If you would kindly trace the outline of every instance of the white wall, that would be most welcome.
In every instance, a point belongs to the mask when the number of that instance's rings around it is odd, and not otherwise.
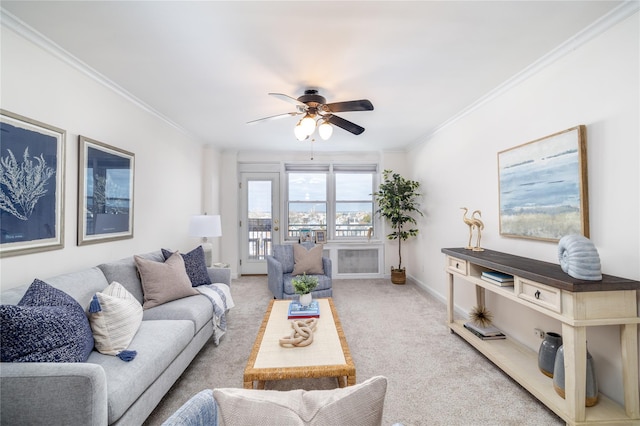
[[[412,178],[421,181],[425,195],[425,218],[421,220],[421,233],[410,250],[410,273],[415,280],[443,299],[446,294],[443,247],[461,247],[467,244],[468,228],[462,221],[461,207],[481,210],[485,228],[482,237],[482,247],[551,262],[557,263],[557,243],[500,237],[499,230],[497,152],[582,124],[587,126],[590,236],[600,253],[603,273],[640,280],[640,150],[639,24],[636,14],[568,54],[525,81],[443,129],[408,153],[406,161],[412,163]],[[619,335],[617,327],[597,327],[588,330],[588,349],[594,355],[601,391],[618,401],[622,401],[622,381],[619,358]],[[489,297],[488,304],[498,326],[536,351],[541,342],[533,334],[533,327],[560,332],[560,324],[531,312],[526,312],[514,303]],[[456,301],[463,312],[468,312],[475,303],[473,286],[456,285]]]
[[[189,216],[203,211],[202,161],[203,151],[201,144],[69,65],[3,26],[1,36],[1,108],[66,130],[64,249],[4,258],[0,260],[1,289],[29,283],[36,277],[43,279],[57,274],[69,272],[139,253],[165,248],[187,250],[196,246],[199,240],[187,237]],[[135,153],[135,167],[134,238],[120,241],[81,246],[76,246],[78,167],[78,135],[82,135]],[[212,187],[218,183],[212,168],[209,175]],[[209,207],[218,207],[209,199]]]

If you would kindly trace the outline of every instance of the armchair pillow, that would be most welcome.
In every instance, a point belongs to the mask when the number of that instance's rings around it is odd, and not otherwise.
[[[295,244],[293,247],[294,257],[294,269],[291,275],[312,274],[324,275],[324,271],[322,262],[323,246],[319,244],[308,250],[303,246],[299,244]]]
[[[89,323],[84,310],[78,302],[67,294],[36,278],[17,305],[0,305],[1,334],[0,357],[1,362],[85,362],[94,348],[94,341]]]
[[[193,295],[201,294],[193,288],[186,272],[184,262],[179,252],[176,252],[163,263],[145,259],[134,254],[134,259],[137,267],[140,273],[143,290],[143,309],[148,309],[170,301]]]
[[[306,391],[301,389],[289,391],[260,390],[233,388],[214,389],[213,393],[218,406],[218,420],[222,426],[234,426],[269,423],[281,425],[342,425],[377,426],[381,424],[387,384],[387,379],[382,376],[375,376],[360,384],[339,389]]]

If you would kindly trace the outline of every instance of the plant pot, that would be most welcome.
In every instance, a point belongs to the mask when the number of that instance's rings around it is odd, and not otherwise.
[[[406,282],[406,272],[405,268],[401,269],[396,269],[392,267],[391,268],[391,282],[394,284],[405,284]]]
[[[309,306],[312,302],[312,295],[311,293],[307,293],[307,294],[300,295],[299,300],[300,305],[305,306]]]

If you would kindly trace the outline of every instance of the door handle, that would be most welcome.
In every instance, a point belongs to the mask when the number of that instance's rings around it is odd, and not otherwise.
[[[279,231],[279,227],[277,226],[276,226],[272,229],[275,231]]]

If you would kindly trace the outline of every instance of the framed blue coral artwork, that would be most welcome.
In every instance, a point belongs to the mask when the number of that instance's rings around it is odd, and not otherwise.
[[[134,153],[129,152],[83,136],[79,136],[79,169],[80,177],[79,181],[78,224],[78,245],[89,244],[124,239],[133,238]]]
[[[4,110],[0,111],[0,257],[5,257],[64,248],[64,164],[66,131]]]
[[[500,234],[504,236],[558,242],[563,236],[574,234],[589,236],[586,142],[586,126],[580,125],[498,153],[500,220]]]

